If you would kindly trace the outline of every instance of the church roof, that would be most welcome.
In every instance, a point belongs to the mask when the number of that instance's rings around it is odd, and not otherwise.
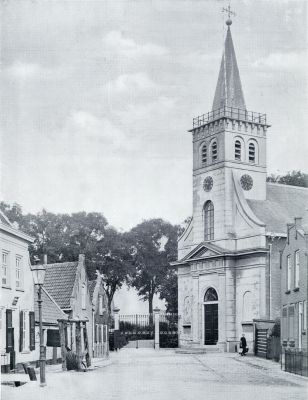
[[[254,213],[266,226],[266,233],[287,234],[287,223],[294,223],[294,217],[302,217],[308,205],[308,188],[272,183],[267,183],[267,198],[265,201],[255,200],[246,200]]]
[[[213,104],[213,110],[219,109],[225,106],[238,108],[241,109],[246,109],[246,108],[239,72],[230,29],[230,24],[229,22],[228,27],[220,69]]]

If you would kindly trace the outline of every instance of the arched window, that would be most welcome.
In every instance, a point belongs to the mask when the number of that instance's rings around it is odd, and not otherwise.
[[[250,144],[249,142],[249,162],[251,163],[255,163],[256,161],[256,153],[255,144],[251,142]]]
[[[201,154],[202,164],[207,164],[207,147],[205,143],[202,147]]]
[[[214,238],[214,206],[212,202],[213,201],[207,201],[204,206],[204,210],[203,208],[204,214],[204,239],[207,240],[213,240]]]
[[[218,301],[218,297],[217,293],[215,289],[211,287],[212,288],[207,289],[207,290],[204,297],[204,302],[217,301]]]
[[[215,140],[211,145],[211,154],[212,162],[216,161],[218,157],[218,152],[217,141]]]
[[[241,160],[242,156],[241,157],[242,147],[240,140],[236,140],[235,143],[235,160]]]
[[[86,286],[87,285],[83,284],[81,290],[81,295],[82,309],[86,309]]]

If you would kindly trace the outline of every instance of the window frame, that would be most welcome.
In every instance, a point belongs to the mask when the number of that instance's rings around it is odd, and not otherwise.
[[[298,249],[294,254],[294,289],[299,289],[299,285],[300,279],[299,280],[300,268],[300,253]]]
[[[211,148],[210,146],[211,152],[211,159],[212,163],[217,161],[218,159],[218,146],[217,139],[214,139],[211,144]]]
[[[248,145],[248,159],[249,163],[254,164],[256,163],[256,144],[252,141],[250,141]],[[253,146],[253,151],[252,149]],[[253,153],[253,157],[252,155]]]
[[[22,290],[23,288],[23,257],[17,254],[15,256],[15,286],[16,290]]]
[[[9,266],[10,268],[9,255],[10,255],[9,251],[3,249],[2,252],[2,256],[1,260],[2,264],[1,268],[2,270],[1,278],[2,286],[5,287],[10,287],[10,271]],[[5,255],[6,260],[4,264],[4,257]],[[6,281],[4,283],[4,277]],[[5,275],[4,273],[5,270]]]
[[[214,221],[215,223],[214,214],[214,206],[213,201],[209,200],[207,201],[206,201],[203,207],[204,228],[204,239],[205,241],[209,241],[214,240]]]
[[[236,139],[234,143],[234,159],[237,161],[242,161],[242,144],[241,140],[237,139]]]
[[[286,258],[286,265],[287,269],[286,274],[286,290],[289,291],[291,290],[291,286],[292,268],[291,259],[291,255],[288,255]]]

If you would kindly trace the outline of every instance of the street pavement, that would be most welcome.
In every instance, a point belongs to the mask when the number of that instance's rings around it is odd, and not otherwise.
[[[308,379],[281,371],[279,363],[275,363],[268,360],[259,359],[252,356],[242,357],[237,354],[220,353],[194,354],[175,354],[174,350],[135,349],[127,348],[111,354],[109,362],[94,360],[94,369],[87,372],[62,372],[58,366],[47,367],[47,387],[40,388],[39,382],[29,382],[22,386],[16,388],[2,384],[2,398],[10,400],[31,400],[35,399],[48,400],[72,399],[141,400],[165,400],[169,399],[184,400],[255,400],[277,400],[290,399],[303,400],[308,398]],[[7,376],[3,375],[2,380]]]

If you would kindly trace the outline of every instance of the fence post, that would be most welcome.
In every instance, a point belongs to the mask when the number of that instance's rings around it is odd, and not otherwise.
[[[113,311],[114,311],[114,330],[119,330],[119,313],[120,309],[116,307],[115,307]]]
[[[154,346],[155,350],[159,350],[160,346],[159,339],[159,331],[160,309],[157,307],[153,310],[154,314],[154,327],[155,331],[154,342]]]

